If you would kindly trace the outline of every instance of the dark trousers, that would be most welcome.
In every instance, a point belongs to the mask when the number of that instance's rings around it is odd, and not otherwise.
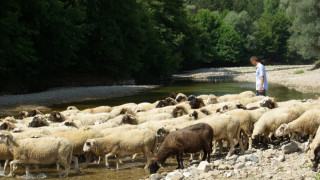
[[[256,90],[256,95],[259,96],[266,96],[266,90],[262,90],[261,94],[260,92],[259,94],[258,90]]]

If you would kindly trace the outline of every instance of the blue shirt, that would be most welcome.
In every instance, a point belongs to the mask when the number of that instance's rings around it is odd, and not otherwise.
[[[256,67],[256,90],[259,90],[261,82],[262,75],[264,77],[264,81],[263,85],[262,90],[268,90],[268,86],[266,73],[264,65],[263,65],[259,62]]]

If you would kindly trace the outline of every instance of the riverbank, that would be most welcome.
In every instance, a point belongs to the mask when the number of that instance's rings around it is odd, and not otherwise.
[[[84,101],[89,100],[101,99],[118,97],[136,94],[142,91],[147,90],[158,87],[159,86],[153,85],[146,86],[127,85],[122,86],[106,86],[84,87],[62,88],[49,90],[47,91],[37,93],[14,95],[0,96],[0,114],[8,114],[8,112],[15,112],[23,110],[28,111],[33,109],[37,109],[41,111],[48,111],[48,106],[55,104]]]
[[[265,66],[267,74],[268,83],[272,83],[277,84],[291,88],[304,93],[320,93],[320,82],[318,77],[320,76],[320,69],[311,70],[315,65],[276,65],[274,66]],[[224,81],[231,80],[243,82],[255,82],[255,67],[251,66],[246,67],[208,68],[200,69],[181,74],[177,74],[172,76],[174,80],[189,80],[201,82],[208,81]]]

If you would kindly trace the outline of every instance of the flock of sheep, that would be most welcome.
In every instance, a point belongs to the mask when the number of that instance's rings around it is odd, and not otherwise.
[[[182,156],[186,153],[190,153],[193,159],[193,153],[197,153],[203,150],[202,160],[210,161],[210,155],[222,153],[223,141],[227,142],[229,151],[227,157],[234,153],[235,145],[239,145],[240,154],[249,151],[259,142],[265,145],[283,140],[282,136],[289,137],[291,141],[309,135],[308,145],[306,149],[313,164],[313,169],[316,170],[320,159],[320,128],[320,99],[298,100],[293,100],[282,102],[276,102],[274,98],[259,96],[250,91],[246,91],[239,94],[229,94],[218,97],[214,95],[187,96],[181,93],[177,94],[172,93],[167,99],[157,101],[153,103],[128,103],[117,106],[101,106],[80,111],[76,107],[72,106],[61,112],[54,111],[49,114],[43,114],[37,110],[20,112],[18,117],[7,117],[0,120],[0,160],[4,162],[4,171],[10,163],[10,172],[8,176],[15,176],[14,171],[18,168],[17,164],[25,165],[26,175],[29,175],[29,169],[32,164],[40,173],[38,165],[47,164],[56,164],[59,171],[59,177],[68,176],[71,162],[73,162],[76,173],[81,173],[78,160],[79,155],[85,157],[84,169],[92,161],[91,155],[95,154],[99,159],[98,163],[104,160],[106,166],[109,167],[108,158],[112,157],[116,158],[116,170],[122,163],[120,159],[123,155],[131,155],[133,160],[141,153],[146,161],[145,169],[150,168],[150,173],[155,173],[170,155],[176,155],[178,168],[184,168]],[[64,175],[62,173],[62,167],[66,168]]]

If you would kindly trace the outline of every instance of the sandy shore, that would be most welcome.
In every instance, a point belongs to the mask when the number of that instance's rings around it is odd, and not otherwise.
[[[320,69],[315,70],[311,71],[310,69],[314,66],[312,65],[280,65],[275,66],[265,66],[267,75],[268,83],[272,83],[281,85],[296,89],[298,91],[305,93],[309,92],[320,93],[320,83],[319,79],[320,75]],[[255,82],[255,66],[250,66],[248,67],[243,67],[221,68],[210,68],[202,69],[191,71],[187,73],[173,75],[173,79],[180,79],[198,81],[211,81],[232,80],[244,82]],[[296,74],[294,73],[299,70],[303,70],[304,72],[300,74]]]
[[[108,98],[118,97],[135,94],[144,90],[148,90],[159,86],[140,86],[128,85],[126,86],[106,86],[86,87],[82,87],[64,88],[54,89],[42,92],[29,94],[15,95],[0,96],[0,112],[4,113],[8,111],[33,110],[32,109],[46,110],[46,107],[55,104],[72,102],[76,102],[88,100]]]

